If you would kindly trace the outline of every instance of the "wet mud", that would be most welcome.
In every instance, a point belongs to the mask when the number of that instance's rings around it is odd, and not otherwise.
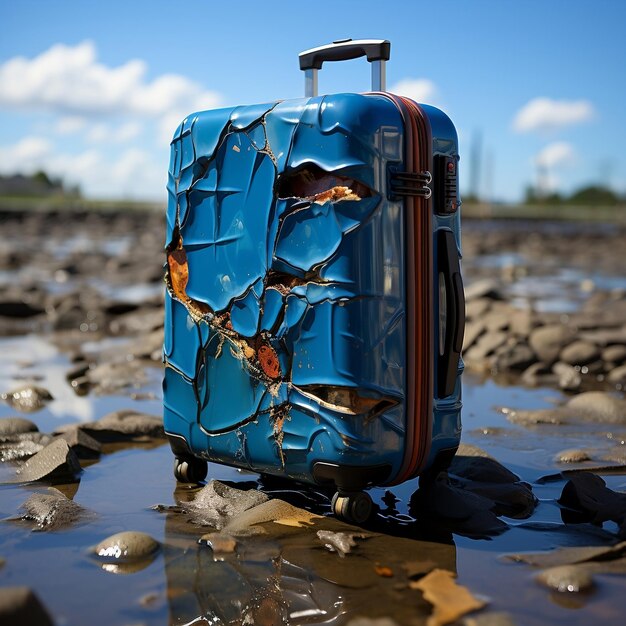
[[[623,372],[626,362],[626,280],[621,259],[626,231],[607,225],[467,221],[464,225],[464,272],[468,290],[468,325],[465,350],[463,442],[450,468],[390,489],[372,489],[377,512],[361,529],[331,517],[330,492],[213,464],[205,485],[176,485],[172,472],[173,456],[162,434],[161,403],[164,274],[167,267],[170,286],[192,311],[182,245],[163,249],[164,220],[158,215],[121,215],[4,215],[0,260],[0,622],[55,624],[338,624],[389,626],[395,624],[553,624],[622,623],[626,607],[626,415]],[[317,187],[367,197],[369,192],[346,180],[321,181],[310,171],[283,182],[282,193],[316,201]],[[336,409],[373,415],[387,408],[340,388],[302,389]],[[269,382],[279,366],[267,345],[256,341],[240,350]],[[296,278],[278,274],[267,276],[266,289],[292,290]],[[228,318],[213,320],[228,335]]]

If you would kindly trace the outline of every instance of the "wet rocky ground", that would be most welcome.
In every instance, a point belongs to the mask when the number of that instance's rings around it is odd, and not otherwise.
[[[4,624],[344,624],[370,626],[458,624],[473,625],[622,623],[626,607],[626,281],[623,260],[626,230],[608,224],[489,221],[468,220],[464,225],[464,271],[467,288],[463,443],[449,471],[390,489],[372,489],[377,514],[361,529],[332,518],[328,493],[213,465],[206,486],[176,486],[172,473],[173,459],[160,425],[164,221],[159,215],[130,213],[123,215],[3,215],[0,249],[0,622]]]

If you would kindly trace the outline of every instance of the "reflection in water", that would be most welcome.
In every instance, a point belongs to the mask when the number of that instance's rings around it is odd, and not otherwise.
[[[453,543],[434,543],[395,535],[407,534],[408,528],[391,521],[378,522],[377,529],[381,534],[369,533],[345,558],[326,549],[315,533],[320,529],[347,532],[361,531],[332,518],[323,518],[311,528],[292,528],[271,523],[251,528],[255,536],[238,537],[235,552],[215,554],[206,544],[198,544],[198,538],[208,530],[190,524],[186,515],[177,507],[166,511],[164,552],[170,624],[246,624],[265,625],[344,624],[357,615],[373,617],[392,616],[402,624],[420,613],[428,616],[430,608],[408,584],[411,571],[417,571],[416,563],[428,563],[429,568],[438,567],[456,572],[456,550]],[[376,571],[381,565],[393,572],[393,578],[382,578]],[[175,498],[185,497],[183,492],[176,490]]]

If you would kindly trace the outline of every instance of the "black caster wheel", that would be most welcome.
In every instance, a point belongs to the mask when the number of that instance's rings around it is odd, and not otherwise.
[[[335,515],[340,519],[347,522],[359,525],[365,523],[371,515],[373,510],[373,505],[371,497],[367,493],[363,492],[341,493],[337,492],[333,497],[332,502],[332,508]]]
[[[174,465],[174,476],[178,482],[187,483],[198,483],[206,478],[208,470],[208,465],[206,461],[196,458],[180,458],[176,457]]]

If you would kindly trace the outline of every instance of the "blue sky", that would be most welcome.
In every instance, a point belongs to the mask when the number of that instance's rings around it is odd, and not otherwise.
[[[137,0],[99,2],[0,0],[0,174],[43,168],[80,185],[88,196],[164,199],[169,136],[182,116],[200,108],[301,97],[304,82],[297,63],[297,52],[340,38],[381,37],[392,41],[391,61],[388,65],[388,86],[443,109],[453,118],[461,139],[461,192],[470,190],[470,155],[479,140],[481,147],[479,193],[493,199],[514,201],[522,197],[526,185],[536,182],[540,168],[544,187],[569,192],[585,184],[602,183],[626,194],[626,129],[623,104],[626,98],[626,2],[615,0],[436,1],[284,2],[187,0],[183,3]],[[320,75],[320,92],[361,91],[369,88],[369,69],[362,59],[340,64],[326,64]]]

